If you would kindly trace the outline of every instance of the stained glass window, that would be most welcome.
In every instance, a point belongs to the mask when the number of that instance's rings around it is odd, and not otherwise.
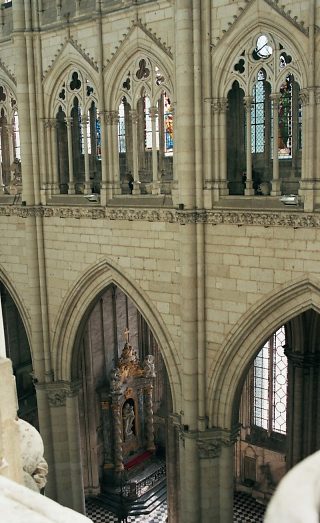
[[[260,153],[264,152],[265,136],[265,72],[261,69],[258,74],[257,81],[253,89],[253,101],[251,111],[251,133],[252,149],[252,153]]]
[[[286,434],[286,418],[288,366],[287,365],[287,359],[284,353],[285,335],[284,327],[281,327],[266,343],[262,348],[254,362],[254,381],[253,424],[270,432],[276,432],[282,434]]]
[[[14,158],[21,159],[20,147],[20,143],[19,122],[18,115],[17,111],[15,111],[13,117],[13,140],[14,154]]]
[[[144,98],[144,107],[145,127],[145,148],[148,149],[152,149],[152,123],[150,115],[150,100],[146,95]]]
[[[282,85],[280,89],[279,112],[279,134],[278,141],[279,157],[291,157],[292,151],[292,80],[291,76],[287,76],[286,81]]]
[[[98,112],[97,111],[97,116],[95,121],[96,139],[96,156],[99,160],[101,157],[101,125]]]
[[[126,151],[125,129],[125,111],[124,107],[125,99],[124,97],[120,104],[119,108],[118,125],[118,152],[121,153],[125,153]]]
[[[164,103],[164,118],[165,140],[165,154],[168,156],[173,154],[173,112],[170,100],[165,93],[163,97]]]

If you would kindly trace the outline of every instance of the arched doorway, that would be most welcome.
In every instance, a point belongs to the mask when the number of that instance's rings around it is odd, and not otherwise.
[[[6,349],[6,355],[12,362],[13,372],[15,377],[18,403],[18,417],[28,422],[39,430],[38,414],[36,393],[33,381],[33,368],[30,347],[25,327],[18,309],[10,293],[4,284],[0,281],[0,291]]]
[[[165,482],[165,471],[167,424],[168,417],[172,410],[171,394],[166,369],[156,340],[146,320],[130,298],[117,286],[111,282],[92,303],[84,317],[78,333],[73,362],[73,380],[80,379],[79,410],[83,481],[85,495],[97,495],[101,493],[116,494],[120,484],[124,491],[135,486],[136,491],[131,498],[138,494],[139,486],[133,479],[136,466],[145,471],[141,477],[142,481],[154,471]],[[116,372],[128,373],[115,387]],[[147,364],[150,359],[154,372],[148,373]],[[161,494],[165,498],[165,487]],[[130,359],[125,357],[130,351]]]
[[[239,412],[240,436],[235,445],[235,482],[237,491],[244,492],[267,504],[278,484],[287,471],[300,461],[320,448],[320,438],[318,423],[320,413],[319,396],[319,373],[320,353],[317,340],[319,336],[320,316],[315,310],[310,309],[301,313],[276,330],[260,348],[247,374],[242,391]]]

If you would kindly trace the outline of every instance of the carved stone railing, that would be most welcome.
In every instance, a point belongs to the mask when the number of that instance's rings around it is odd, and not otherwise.
[[[164,463],[163,465],[141,480],[137,482],[128,482],[124,485],[122,490],[122,494],[125,498],[132,499],[136,499],[146,492],[166,477],[166,466]]]

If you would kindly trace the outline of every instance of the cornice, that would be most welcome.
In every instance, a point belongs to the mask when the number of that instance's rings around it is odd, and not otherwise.
[[[30,206],[0,205],[0,216],[16,216],[22,218],[36,217],[70,219],[76,219],[140,221],[175,223],[182,225],[195,224],[206,224],[217,225],[224,224],[242,226],[284,227],[297,228],[320,228],[320,213],[305,213],[301,210],[294,211],[285,209],[281,211],[223,210],[198,210],[184,211],[173,209],[114,207],[103,207],[97,206],[93,207],[39,206]]]

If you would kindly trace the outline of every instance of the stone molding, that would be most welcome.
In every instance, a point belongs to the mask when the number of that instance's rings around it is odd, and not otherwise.
[[[222,210],[217,210],[179,211],[175,209],[165,209],[127,208],[122,207],[112,208],[106,208],[98,206],[92,207],[80,207],[18,206],[0,205],[0,216],[16,216],[22,218],[36,217],[53,218],[98,219],[176,223],[183,225],[198,223],[216,225],[225,224],[243,226],[252,226],[275,227],[273,226],[300,228],[320,228],[320,213],[305,213],[299,210],[295,212],[285,210],[280,212],[270,211],[254,211],[236,210],[232,211]]]

